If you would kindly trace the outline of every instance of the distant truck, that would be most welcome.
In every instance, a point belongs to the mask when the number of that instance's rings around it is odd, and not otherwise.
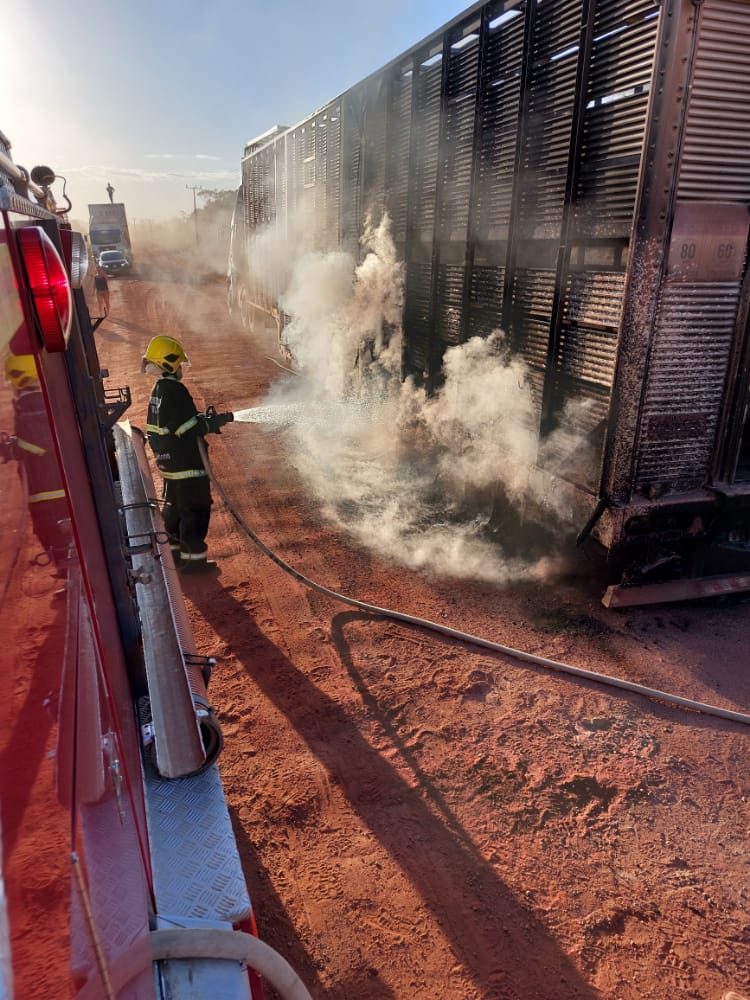
[[[89,204],[89,236],[92,255],[98,262],[99,254],[105,250],[120,250],[127,256],[132,266],[132,248],[124,203]]]

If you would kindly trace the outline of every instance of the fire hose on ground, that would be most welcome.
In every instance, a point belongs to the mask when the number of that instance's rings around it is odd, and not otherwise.
[[[605,674],[539,656],[479,637],[421,618],[367,603],[336,592],[312,581],[285,562],[262,541],[230,501],[223,487],[213,472],[203,442],[198,442],[203,463],[210,481],[226,507],[241,529],[260,550],[283,570],[305,586],[336,601],[369,613],[432,631],[463,642],[504,654],[510,657],[558,672],[572,675],[593,682],[637,694],[654,701],[750,726],[750,714],[739,712],[700,702]]]

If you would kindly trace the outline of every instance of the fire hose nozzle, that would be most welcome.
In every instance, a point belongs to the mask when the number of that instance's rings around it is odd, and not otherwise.
[[[218,434],[221,433],[221,427],[230,422],[234,422],[234,413],[230,411],[218,413],[214,406],[209,406],[206,410],[205,417],[209,432]]]

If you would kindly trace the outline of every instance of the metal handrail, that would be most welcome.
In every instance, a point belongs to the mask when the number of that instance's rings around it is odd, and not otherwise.
[[[155,747],[156,769],[164,778],[180,778],[199,772],[214,762],[224,744],[221,729],[208,700],[204,672],[192,635],[145,451],[143,434],[125,420],[114,427],[115,447],[123,501],[121,511],[128,537],[151,538],[151,544],[132,546],[130,556],[142,629],[142,637]]]

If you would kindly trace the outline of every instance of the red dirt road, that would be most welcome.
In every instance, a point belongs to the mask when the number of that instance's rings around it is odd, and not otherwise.
[[[219,763],[261,936],[292,962],[315,998],[343,1000],[645,1000],[651,998],[719,1000],[725,991],[750,992],[749,728],[556,672],[346,606],[301,585],[250,544],[223,505],[216,503],[208,542],[222,573],[183,582],[198,650],[219,661],[209,690],[227,742]],[[621,611],[606,611],[587,567],[554,581],[493,585],[431,576],[384,559],[332,524],[299,475],[281,431],[235,422],[210,439],[213,469],[238,509],[267,545],[307,577],[333,590],[529,652],[740,712],[750,709],[749,598]],[[281,370],[273,330],[247,334],[225,315],[222,283],[132,279],[113,282],[112,313],[95,334],[108,386],[131,385],[130,422],[142,427],[151,380],[138,372],[149,337],[163,331],[182,338],[192,362],[184,377],[198,404],[236,410],[263,403],[270,384],[294,377]]]

